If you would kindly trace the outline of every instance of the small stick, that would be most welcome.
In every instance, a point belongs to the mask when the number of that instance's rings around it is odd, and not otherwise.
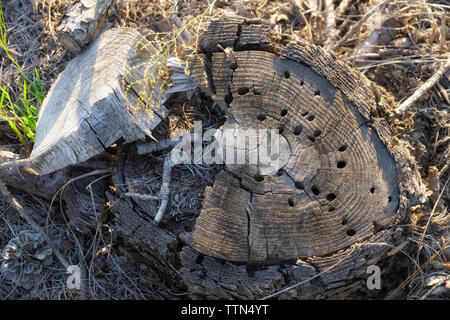
[[[429,79],[416,90],[413,95],[412,95],[395,109],[396,114],[398,115],[402,114],[413,104],[421,97],[432,87],[436,84],[445,72],[450,69],[450,55],[444,64],[443,63],[433,76]]]
[[[149,195],[136,193],[128,192],[124,194],[125,196],[130,197],[137,198],[143,200],[160,200],[161,198],[161,196],[159,195]]]
[[[298,0],[296,1],[291,1],[293,5],[294,6],[298,9],[298,13],[300,17],[301,17],[305,24],[307,32],[308,40],[311,41],[313,40],[312,29],[310,24],[308,20],[305,16],[302,9],[303,0]]]
[[[337,16],[339,18],[345,11],[349,4],[350,4],[351,0],[345,0],[341,1],[335,11],[335,16]]]
[[[187,135],[181,135],[183,136],[179,136],[179,139],[173,138],[169,138],[164,140],[158,141],[152,141],[147,143],[141,144],[137,146],[137,153],[140,155],[144,155],[156,152],[175,147],[178,144],[183,142],[183,140],[188,138]],[[190,141],[195,141],[196,135],[194,134],[189,134],[190,138]]]
[[[156,224],[160,223],[163,217],[167,207],[169,198],[170,191],[171,173],[174,166],[174,162],[173,162],[171,157],[172,153],[168,153],[165,158],[163,167],[163,171],[161,187],[158,195],[150,195],[134,193],[129,192],[125,193],[125,196],[138,198],[144,200],[161,200],[161,203],[155,216],[154,220]]]
[[[419,241],[420,244],[418,250],[416,257],[416,261],[419,261],[419,258],[420,252],[423,246],[422,244],[425,237],[426,232],[428,228],[434,213],[441,198],[450,180],[450,175],[447,179],[447,180],[434,205],[431,212],[423,231]]]
[[[386,0],[381,3],[372,7],[358,22],[338,43],[334,45],[331,49],[335,51],[339,48],[355,33],[374,12],[380,9],[391,2],[393,0]]]
[[[20,215],[22,217],[27,221],[36,232],[40,233],[46,242],[51,248],[56,256],[63,266],[67,269],[70,265],[58,249],[52,242],[48,236],[44,231],[33,219],[27,212],[28,208],[22,206],[16,199],[8,190],[4,183],[0,178],[0,194],[3,195],[8,202]]]
[[[324,46],[325,49],[330,49],[333,45],[335,41],[336,31],[335,27],[336,27],[335,13],[334,6],[334,1],[332,0],[325,0],[325,4],[326,24],[326,40]]]
[[[450,100],[446,90],[445,89],[438,81],[436,84],[436,86],[437,86],[440,93],[445,100],[446,100],[447,104],[449,104],[450,106]]]
[[[172,160],[171,153],[169,153],[164,160],[163,173],[161,189],[160,188],[161,203],[157,213],[154,219],[157,225],[161,221],[166,210],[169,198],[170,188],[171,174],[174,164]]]
[[[144,155],[160,151],[167,149],[172,148],[177,145],[181,140],[181,136],[179,140],[175,140],[171,138],[159,141],[152,141],[147,143],[141,144],[137,146],[137,153],[140,155]]]

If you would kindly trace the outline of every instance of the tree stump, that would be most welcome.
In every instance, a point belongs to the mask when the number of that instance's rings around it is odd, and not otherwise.
[[[159,227],[153,224],[146,214],[134,209],[132,201],[110,194],[111,209],[115,215],[116,228],[129,243],[137,248],[168,279],[187,289],[191,296],[212,299],[258,299],[272,296],[289,299],[366,297],[370,293],[366,285],[368,266],[380,262],[403,238],[401,225],[409,206],[417,201],[417,169],[412,159],[399,143],[393,143],[388,124],[376,114],[378,101],[369,80],[338,59],[330,52],[306,42],[292,43],[284,47],[273,43],[268,26],[255,19],[228,18],[213,21],[200,39],[197,53],[188,62],[190,74],[199,83],[199,90],[211,98],[228,116],[223,127],[278,129],[282,136],[283,165],[275,171],[267,170],[261,165],[242,165],[226,164],[211,186],[207,187],[201,211],[191,222],[190,233],[170,222]],[[119,165],[115,178],[116,185],[124,185],[123,168]]]

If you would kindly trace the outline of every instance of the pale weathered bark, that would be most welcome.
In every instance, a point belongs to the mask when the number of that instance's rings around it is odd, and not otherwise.
[[[41,108],[37,128],[36,141],[31,156],[32,168],[42,175],[88,159],[98,154],[121,138],[128,142],[151,135],[152,131],[169,112],[163,105],[167,97],[166,92],[162,92],[157,84],[155,88],[146,87],[144,82],[154,77],[154,66],[149,67],[155,57],[153,49],[137,30],[124,28],[122,29],[112,29],[105,32],[83,52],[72,60],[53,85],[47,95]],[[143,86],[147,92],[142,93]]]
[[[64,48],[71,52],[76,54],[93,41],[101,29],[108,15],[111,8],[116,2],[116,0],[81,0],[76,3],[68,7],[66,12],[62,19],[57,31],[58,38]]]

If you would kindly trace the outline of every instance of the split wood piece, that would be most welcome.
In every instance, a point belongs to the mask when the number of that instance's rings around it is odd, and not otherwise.
[[[112,7],[116,2],[116,0],[80,0],[80,1],[68,7],[66,12],[62,19],[57,31],[58,39],[67,51],[77,54],[85,47],[89,45],[95,38],[101,29]]]
[[[154,74],[149,69],[153,50],[149,43],[135,30],[127,28],[107,30],[84,51],[72,60],[53,85],[47,95],[41,108],[37,128],[36,141],[31,156],[32,168],[40,174],[46,174],[65,167],[91,158],[121,138],[128,142],[151,135],[152,131],[169,112],[163,105],[167,97],[166,92],[160,92],[159,87],[153,90],[145,85],[145,81]],[[140,98],[144,95],[147,99],[145,108]]]
[[[321,261],[312,265],[322,271],[340,262],[327,277],[321,275],[321,288],[325,296],[336,290],[337,295],[349,289],[366,291],[365,282],[358,281],[349,275],[364,274],[366,265],[381,258],[393,242],[401,238],[401,227],[399,223],[406,215],[406,209],[420,198],[418,171],[408,152],[404,151],[400,143],[393,144],[389,128],[384,120],[376,116],[377,100],[373,92],[373,84],[363,75],[337,59],[332,53],[305,42],[278,47],[239,46],[244,28],[259,22],[235,18],[212,21],[200,44],[200,53],[189,62],[190,74],[198,81],[200,90],[211,97],[229,116],[223,128],[230,126],[248,128],[270,128],[279,129],[287,143],[290,156],[276,173],[266,174],[261,172],[262,166],[238,165],[226,164],[226,170],[216,176],[214,186],[207,188],[202,210],[195,224],[189,245],[203,258],[194,258],[195,254],[188,254],[183,261],[184,278],[191,292],[204,296],[201,292],[206,287],[216,290],[211,296],[224,297],[244,278],[234,277],[228,288],[219,281],[225,269],[219,268],[217,272],[193,274],[191,266],[196,260],[200,267],[209,270],[205,262],[234,266],[233,262],[249,265],[282,265],[294,262]],[[271,43],[270,34],[256,33],[251,38],[263,38],[262,44]],[[265,30],[261,26],[253,30]]]

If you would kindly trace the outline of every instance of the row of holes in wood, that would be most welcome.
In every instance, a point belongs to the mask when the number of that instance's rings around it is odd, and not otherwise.
[[[307,116],[307,121],[312,121],[316,118],[313,114],[309,114],[309,110],[302,113],[303,118]],[[317,129],[313,134],[313,136],[307,137],[313,142],[322,133],[320,129]],[[242,87],[237,90],[239,95],[243,95],[247,94],[250,90],[246,87]],[[346,167],[347,163],[345,160],[341,160],[336,163],[337,168],[341,169]],[[293,135],[300,135],[303,130],[302,126],[298,125],[300,126],[295,127],[293,131]],[[316,185],[311,185],[311,192],[315,195],[319,195],[320,191]],[[337,198],[334,193],[329,193],[325,198],[330,202]],[[253,178],[258,182],[264,181],[264,176],[257,174]],[[302,182],[297,181],[295,184],[296,188],[299,189],[304,190],[304,186]],[[346,230],[347,236],[354,236],[357,232],[353,229]],[[264,114],[260,114],[257,118],[260,122],[266,120],[266,116]],[[288,114],[288,109],[282,109],[280,113],[281,116],[284,117]],[[288,205],[294,208],[295,204],[292,198],[288,198]],[[347,145],[341,145],[338,149],[339,152],[343,152],[347,149]],[[285,71],[284,75],[286,79],[290,78],[290,73],[287,71]],[[344,226],[349,222],[345,217],[341,222]],[[375,186],[370,189],[371,194],[375,194]],[[330,206],[328,211],[331,212],[335,210],[335,207]],[[316,90],[314,94],[316,96],[320,96],[320,91]],[[283,175],[283,171],[280,169],[277,174],[279,176]],[[283,128],[281,126],[278,133],[283,134]],[[392,197],[388,197],[388,202],[392,202]],[[258,94],[258,92],[254,90],[253,94]],[[305,84],[302,80],[301,85]]]
[[[311,188],[311,192],[316,196],[320,194],[321,193],[319,189],[316,185],[312,185]],[[329,193],[326,197],[327,201],[331,202],[332,201],[336,199],[336,195],[333,193]],[[305,189],[304,185],[302,182],[296,181],[294,186],[298,189],[303,190]],[[261,175],[257,174],[253,178],[258,182],[263,182],[265,178]],[[288,198],[287,202],[290,207],[295,207],[295,203],[293,199],[292,198]],[[350,236],[354,236],[357,232],[353,229],[349,229],[346,233]],[[335,209],[335,207],[330,205],[328,211],[332,213]],[[349,221],[345,218],[343,218],[342,223],[342,225],[346,225]],[[283,174],[283,170],[281,169],[277,171],[277,175],[280,176]],[[373,194],[375,193],[375,187],[370,188],[370,193]],[[390,202],[392,201],[392,197],[389,197],[388,201]],[[346,149],[345,147],[343,151]]]

